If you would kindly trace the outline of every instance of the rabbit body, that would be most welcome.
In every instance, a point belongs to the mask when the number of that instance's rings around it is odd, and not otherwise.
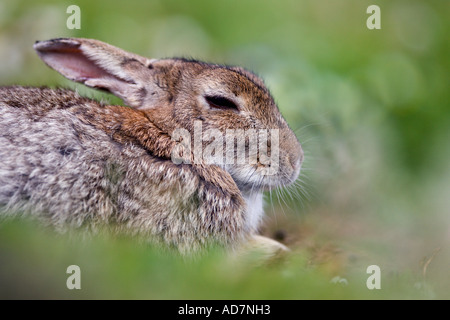
[[[192,130],[192,118],[200,119],[207,126],[223,129],[233,121],[240,121],[237,126],[272,127],[281,128],[282,142],[281,151],[287,150],[281,164],[281,175],[276,181],[277,185],[287,184],[297,177],[303,155],[300,145],[271,100],[266,111],[259,100],[271,98],[259,78],[248,72],[183,60],[149,60],[121,50],[95,40],[75,39],[57,39],[38,44],[35,48],[46,63],[70,79],[94,87],[108,90],[120,97],[131,107],[108,105],[83,97],[72,90],[14,86],[0,88],[0,214],[4,216],[21,214],[32,216],[60,230],[83,227],[93,231],[105,226],[116,231],[138,234],[183,252],[197,251],[213,243],[232,247],[256,233],[263,212],[262,195],[264,184],[248,183],[240,176],[248,174],[244,166],[226,167],[212,164],[186,163],[176,164],[169,158],[176,143],[171,137],[171,132],[179,125]],[[206,104],[199,108],[193,92],[204,98],[203,90],[228,94],[222,87],[230,88],[239,103],[239,113],[251,112],[240,106],[251,101],[260,105],[260,110],[248,117],[252,121],[238,118],[236,110],[207,110]],[[181,80],[191,77],[195,79],[204,74],[212,80],[211,70],[219,69],[226,75],[204,85],[200,82]],[[253,100],[245,100],[245,93]],[[226,71],[231,74],[227,82]]]
[[[164,161],[152,155],[144,148],[122,136],[120,126],[123,121],[123,112],[129,113],[134,111],[126,107],[109,107],[92,100],[81,97],[74,91],[59,89],[15,87],[0,88],[0,157],[2,164],[0,171],[0,203],[5,205],[5,212],[18,213],[30,213],[62,230],[72,227],[86,226],[94,229],[99,226],[108,225],[118,229],[146,235],[184,251],[191,251],[206,245],[213,240],[231,244],[241,236],[255,230],[244,222],[245,203],[237,190],[232,194],[210,184],[193,171],[190,165],[176,165],[169,161]],[[118,139],[99,129],[105,125],[105,119],[109,119],[111,127],[116,126]]]

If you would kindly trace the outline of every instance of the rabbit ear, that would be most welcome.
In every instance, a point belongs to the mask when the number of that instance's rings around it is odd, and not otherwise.
[[[152,60],[125,51],[97,40],[70,38],[62,38],[36,42],[34,48],[40,57],[46,64],[60,73],[67,78],[94,88],[104,89],[123,99],[126,104],[134,108],[152,107],[152,101],[149,101],[148,96],[153,100],[161,98],[162,92],[152,81],[152,72],[149,68],[152,64]],[[152,95],[147,95],[150,89]]]

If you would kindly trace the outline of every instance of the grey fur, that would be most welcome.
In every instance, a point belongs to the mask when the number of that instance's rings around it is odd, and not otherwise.
[[[218,200],[213,210],[222,212],[211,219],[207,219],[213,207],[209,207],[212,201],[207,199],[208,191],[188,166],[177,166],[169,161],[162,161],[153,157],[144,149],[133,144],[119,145],[106,134],[72,115],[86,108],[96,109],[99,115],[108,111],[98,103],[81,97],[73,91],[58,89],[11,87],[0,89],[0,160],[0,199],[4,214],[22,212],[33,215],[63,231],[85,225],[91,229],[107,224],[115,228],[148,235],[151,239],[174,246],[183,252],[190,251],[207,244],[207,238],[202,237],[203,233],[213,233],[218,241],[227,243],[234,240],[227,232],[228,214],[241,216],[244,210],[243,206],[236,212],[227,212],[236,207],[231,198]],[[36,101],[31,105],[26,105],[25,109],[14,106],[12,97],[22,101]],[[63,105],[67,98],[71,101],[71,105]],[[39,109],[47,111],[36,114]],[[4,103],[7,96],[9,104]]]

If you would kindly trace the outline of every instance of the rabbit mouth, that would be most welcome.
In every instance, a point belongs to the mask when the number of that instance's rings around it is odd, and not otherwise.
[[[277,188],[289,186],[295,182],[300,173],[301,163],[299,162],[297,166],[293,167],[283,166],[274,166],[258,164],[254,165],[230,166],[225,166],[225,170],[229,173],[241,191],[270,191]]]

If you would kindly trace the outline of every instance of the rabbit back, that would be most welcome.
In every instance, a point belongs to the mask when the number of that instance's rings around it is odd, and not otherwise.
[[[66,221],[79,226],[87,217],[89,211],[114,211],[114,205],[107,196],[107,191],[100,187],[106,185],[101,174],[109,159],[120,159],[120,153],[117,146],[112,143],[106,134],[81,121],[73,115],[72,109],[79,106],[96,107],[96,103],[80,96],[73,91],[58,89],[12,87],[0,89],[0,157],[2,164],[0,171],[0,203],[4,205],[3,211],[11,213],[18,211],[24,213],[42,213],[54,223],[62,227]]]

